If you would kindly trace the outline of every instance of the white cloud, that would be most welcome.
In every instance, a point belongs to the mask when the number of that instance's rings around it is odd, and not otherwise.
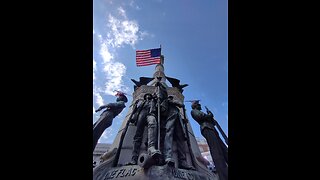
[[[127,19],[126,13],[124,9],[121,7],[119,7],[118,10],[119,14],[126,19]]]
[[[97,68],[96,64],[97,64],[95,60],[93,58],[93,69],[95,72]]]
[[[104,41],[102,40],[100,41],[101,45],[100,54],[102,58],[103,62],[103,69],[102,69],[105,74],[106,80],[104,93],[111,95],[114,95],[114,90],[121,90],[124,86],[122,81],[122,77],[124,76],[126,72],[126,68],[124,64],[117,62],[113,59],[113,55],[109,52],[108,45],[106,44],[108,44],[106,40]]]
[[[102,40],[100,41],[101,43],[100,55],[102,56],[103,63],[107,63],[107,64],[113,59],[113,55],[109,52],[107,44],[107,42]]]
[[[139,31],[139,25],[137,21],[133,20],[129,20],[123,7],[120,7],[116,9],[118,13],[113,15],[109,14],[107,18],[107,30],[101,30],[97,29],[93,31],[94,36],[97,37],[99,45],[98,49],[94,48],[94,52],[98,51],[100,56],[93,59],[93,92],[94,104],[99,106],[104,105],[103,97],[101,96],[105,94],[114,95],[114,90],[120,90],[124,92],[128,92],[130,88],[123,84],[123,80],[122,80],[126,73],[126,66],[117,59],[117,49],[125,45],[129,45],[133,47],[140,40],[149,35],[149,33],[145,32]],[[122,121],[114,122],[113,126],[106,129],[99,140],[99,142],[106,142],[113,141],[113,138],[116,132],[117,127],[119,127]],[[120,113],[117,118],[123,120],[124,115]],[[95,122],[98,117],[97,113],[93,115]],[[106,35],[99,34],[98,32],[106,32]],[[99,81],[99,85],[95,82],[98,77]],[[101,76],[100,72],[103,72],[103,76]],[[133,0],[130,4],[134,5]],[[93,106],[93,111],[96,109]],[[109,3],[113,3],[110,0]]]
[[[104,102],[102,97],[100,93],[98,92],[96,92],[98,91],[94,89],[93,93],[94,97],[94,101],[97,105],[101,106],[104,105]]]
[[[139,32],[139,26],[137,22],[133,20],[127,20],[126,11],[122,7],[118,7],[118,11],[122,19],[119,19],[109,14],[108,19],[108,26],[110,29],[107,33],[107,38],[105,39],[100,35],[98,35],[100,46],[100,54],[102,58],[103,62],[103,72],[105,73],[106,81],[104,84],[104,88],[103,92],[107,94],[113,95],[115,90],[120,90],[124,91],[124,89],[130,89],[124,85],[122,79],[126,72],[126,66],[121,63],[116,61],[112,52],[111,51],[112,48],[114,52],[118,48],[125,44],[133,46],[140,40],[144,37],[150,35],[146,32]]]
[[[96,79],[95,72],[97,69],[97,65],[95,64],[97,64],[95,60],[93,58],[93,84],[95,79]]]
[[[149,32],[144,31],[142,32],[140,32],[139,40],[143,40],[145,38],[143,37],[151,36],[149,37],[154,37],[154,35],[152,34],[147,33]]]
[[[100,106],[104,105],[104,102],[99,90],[96,86],[95,81],[96,78],[95,73],[97,69],[97,67],[95,59],[93,59],[93,88],[94,86],[93,93],[93,99],[94,103],[95,103]]]
[[[122,77],[125,75],[126,69],[125,65],[121,63],[117,62],[106,63],[103,69],[104,73],[105,72],[107,79],[106,83],[105,84],[105,91],[103,91],[107,94],[114,94],[114,90],[121,90],[124,85],[123,86]]]
[[[120,47],[124,44],[128,44],[132,46],[137,43],[138,37],[139,27],[137,22],[133,20],[134,21],[124,20],[122,21],[118,19],[111,15],[109,15],[109,27],[111,28],[111,32],[108,34],[111,41],[110,42],[113,47]]]

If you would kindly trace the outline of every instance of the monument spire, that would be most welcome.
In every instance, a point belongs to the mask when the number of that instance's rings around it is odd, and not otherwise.
[[[168,87],[166,83],[166,77],[164,71],[164,55],[161,55],[160,60],[161,58],[160,63],[161,64],[157,64],[155,68],[155,71],[153,75],[154,80],[150,82],[151,87],[152,86],[156,86],[155,85],[157,81],[157,77],[161,77],[161,81],[159,82],[161,82],[167,87]]]

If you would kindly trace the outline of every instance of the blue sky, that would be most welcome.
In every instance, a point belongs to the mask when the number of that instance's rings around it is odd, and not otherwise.
[[[200,99],[200,103],[210,109],[226,134],[228,133],[228,22],[227,0],[205,0],[201,1],[191,0],[150,0],[146,1],[130,0],[94,0],[93,19],[93,90],[93,122],[97,120],[101,112],[95,114],[94,110],[101,105],[116,101],[113,90],[120,90],[132,95],[133,91],[133,83],[130,78],[138,80],[140,76],[152,77],[156,65],[137,67],[135,63],[135,51],[139,50],[155,48],[162,46],[162,53],[165,57],[164,69],[167,76],[179,79],[182,84],[190,84],[184,90],[185,100]],[[112,143],[129,109],[133,97],[128,96],[129,101],[126,108],[114,120],[112,126],[107,129],[98,141],[102,143]],[[189,119],[195,136],[202,138],[199,126],[190,115],[191,103],[185,103]]]

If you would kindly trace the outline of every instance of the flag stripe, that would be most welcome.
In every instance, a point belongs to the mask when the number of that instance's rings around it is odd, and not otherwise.
[[[136,58],[137,61],[145,61],[150,60],[161,59],[157,57],[156,58],[148,57],[146,58]]]
[[[138,63],[135,65],[140,66],[144,66],[156,64],[160,64],[160,60],[159,62],[150,62]]]
[[[135,63],[138,65],[149,64],[151,65],[152,64],[159,64],[160,62],[160,60],[156,60],[158,61],[151,61],[143,62],[139,62]]]
[[[136,63],[150,62],[156,62],[160,61],[159,57],[158,59],[149,59],[141,60],[137,60]]]
[[[146,66],[154,64],[160,64],[161,60],[160,61],[161,52],[161,48],[156,49],[140,50],[138,50],[136,52],[136,65],[139,66]]]
[[[156,60],[142,61],[138,61],[135,63],[139,64],[150,63],[160,63],[160,59],[156,59]]]

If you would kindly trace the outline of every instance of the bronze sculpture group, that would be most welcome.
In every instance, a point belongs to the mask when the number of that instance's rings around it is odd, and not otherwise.
[[[177,147],[178,155],[178,167],[184,169],[194,169],[193,165],[188,165],[186,158],[186,154],[183,147],[186,140],[184,132],[182,130],[183,125],[181,125],[182,119],[180,115],[178,107],[180,108],[184,107],[184,104],[173,99],[173,96],[168,96],[166,88],[159,80],[156,84],[156,91],[152,94],[148,93],[144,95],[144,99],[140,101],[135,109],[133,109],[133,114],[130,121],[138,126],[133,139],[133,148],[131,161],[126,164],[129,165],[136,165],[137,163],[144,130],[144,127],[147,126],[148,137],[147,150],[148,154],[147,157],[150,158],[153,163],[148,163],[147,167],[155,164],[162,165],[166,164],[172,167],[176,166],[173,157],[173,139],[175,138],[178,148]]]
[[[144,168],[148,168],[152,165],[166,165],[174,167],[176,163],[179,168],[183,169],[194,170],[194,166],[189,164],[186,160],[186,154],[185,149],[190,148],[186,126],[185,108],[183,103],[175,100],[173,96],[169,96],[166,88],[158,78],[156,85],[156,89],[153,94],[149,93],[144,94],[144,98],[137,101],[134,108],[133,107],[131,118],[128,120],[137,127],[137,129],[133,138],[133,148],[130,161],[126,165],[137,165],[145,127],[147,127],[147,157],[151,159],[150,163]],[[217,170],[220,180],[228,180],[228,157],[227,153],[228,149],[220,138],[218,133],[215,128],[216,122],[211,111],[207,110],[207,114],[201,111],[202,110],[199,101],[194,101],[191,106],[192,108],[191,115],[194,120],[199,123],[202,135],[204,136],[208,143],[211,155]],[[100,107],[95,111],[97,112],[105,108],[107,108],[101,115],[98,121],[94,123],[93,132],[93,151],[104,130],[111,126],[113,118],[117,116],[125,107],[125,104],[128,100],[124,93],[118,93],[116,103],[110,103]],[[178,163],[173,160],[173,141],[175,141],[177,145],[177,149]],[[183,108],[184,117],[181,117],[179,108]]]

